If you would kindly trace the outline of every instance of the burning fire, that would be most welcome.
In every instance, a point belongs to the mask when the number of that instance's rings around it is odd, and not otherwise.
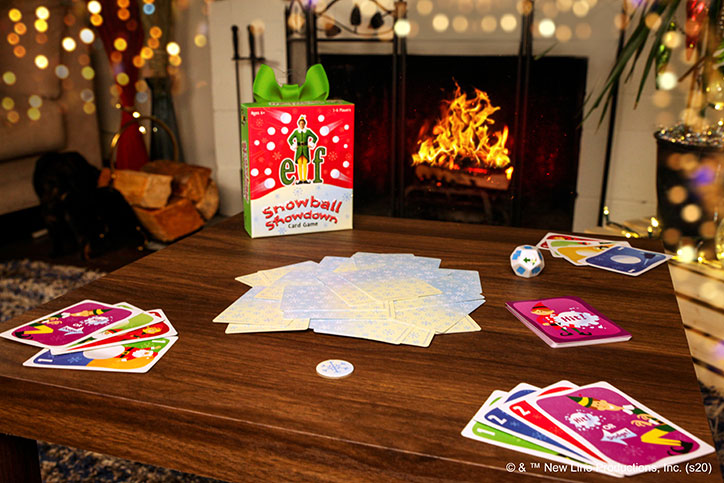
[[[476,172],[482,168],[503,168],[510,164],[509,151],[505,146],[508,136],[508,127],[504,126],[502,131],[490,132],[494,121],[490,116],[501,108],[492,106],[487,94],[475,88],[475,97],[468,99],[466,94],[462,92],[457,82],[453,100],[443,100],[441,117],[433,127],[431,135],[427,135],[428,128],[423,127],[419,141],[419,152],[413,155],[412,165],[426,164],[456,170],[461,169],[461,163],[466,170]],[[507,176],[512,173],[512,166],[505,171]]]

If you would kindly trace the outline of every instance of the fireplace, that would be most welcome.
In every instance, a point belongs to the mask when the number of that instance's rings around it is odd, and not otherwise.
[[[320,55],[333,87],[332,96],[356,103],[355,186],[355,211],[368,214],[396,214],[407,217],[503,225],[514,224],[516,209],[518,224],[566,231],[572,228],[580,143],[580,127],[585,88],[587,60],[574,57],[544,57],[531,63],[530,77],[531,93],[527,99],[527,125],[515,140],[513,127],[516,123],[516,82],[518,56],[406,56],[406,80],[404,88],[404,156],[396,161],[402,166],[393,166],[391,95],[392,61],[388,55]],[[445,138],[456,130],[469,145],[452,147],[445,145]],[[447,115],[466,122],[461,126],[440,126]],[[469,110],[464,113],[451,113],[451,109],[462,105]],[[442,140],[434,141],[435,132],[442,133]],[[432,153],[432,161],[420,160]],[[475,118],[474,114],[485,114],[485,119]],[[401,179],[395,180],[395,171],[401,174]]]

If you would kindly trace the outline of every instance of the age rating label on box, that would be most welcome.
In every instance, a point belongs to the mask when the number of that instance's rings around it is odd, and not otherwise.
[[[352,227],[353,152],[354,146],[354,106],[343,101],[319,102],[249,104],[243,105],[245,122],[242,132],[243,180],[245,219],[245,227],[252,237],[270,236],[320,231],[347,229]]]

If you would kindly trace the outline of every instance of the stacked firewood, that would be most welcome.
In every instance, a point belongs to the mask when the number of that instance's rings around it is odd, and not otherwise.
[[[170,242],[197,230],[216,213],[219,203],[219,195],[217,186],[211,178],[211,169],[204,167],[164,160],[159,160],[145,164],[141,171],[125,170],[116,170],[113,174],[113,185],[125,198],[134,210],[140,222],[153,238],[163,242]],[[109,169],[104,169],[99,182],[101,186],[108,184],[111,177]]]

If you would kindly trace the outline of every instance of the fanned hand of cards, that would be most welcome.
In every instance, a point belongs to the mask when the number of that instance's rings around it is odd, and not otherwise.
[[[510,391],[494,391],[463,430],[462,435],[472,439],[574,467],[580,471],[595,471],[614,476],[629,476],[688,461],[714,452],[714,448],[658,414],[606,382],[600,382],[580,387],[564,380],[542,389],[522,382]]]
[[[4,332],[0,336],[22,343],[44,348],[25,362],[24,366],[47,368],[140,373],[148,372],[178,339],[177,332],[160,309],[144,311],[125,302],[113,305],[91,300],[86,300]]]
[[[555,233],[548,233],[536,245],[539,249],[549,250],[552,256],[564,259],[577,266],[590,266],[631,276],[638,276],[664,263],[671,258],[671,255],[634,248],[628,242],[607,240]]]
[[[445,269],[438,268],[442,260],[408,254],[386,254],[359,252],[350,257],[326,257],[318,263],[310,261],[240,276],[236,280],[253,287],[215,318],[214,322],[229,324],[225,333],[279,332],[312,329],[317,333],[360,338],[395,344],[403,344],[428,347],[434,335],[478,331],[481,327],[468,315],[485,302],[478,271]]]

